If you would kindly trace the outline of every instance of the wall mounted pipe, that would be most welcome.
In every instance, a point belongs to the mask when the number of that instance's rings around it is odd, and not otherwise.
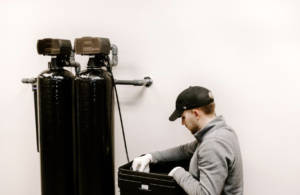
[[[37,150],[39,153],[39,137],[38,122],[38,118],[37,101],[37,78],[23,78],[22,81],[22,83],[26,84],[30,84],[32,85],[32,89],[34,96],[34,102],[35,116],[36,132],[36,136]]]
[[[140,86],[144,86],[149,87],[153,84],[153,80],[149,77],[146,77],[142,80],[119,80],[115,79],[115,84],[118,85],[127,85]]]

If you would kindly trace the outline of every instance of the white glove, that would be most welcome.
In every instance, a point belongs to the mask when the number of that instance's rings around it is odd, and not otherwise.
[[[132,165],[132,167],[133,171],[144,172],[149,172],[149,165],[152,160],[152,155],[150,154],[146,154],[146,155],[134,158]]]
[[[168,176],[169,176],[173,177],[176,171],[180,168],[182,167],[177,167],[173,168],[169,173]]]

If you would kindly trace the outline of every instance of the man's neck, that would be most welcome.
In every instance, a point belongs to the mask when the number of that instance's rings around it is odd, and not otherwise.
[[[199,127],[200,125],[200,130],[201,130],[209,123],[216,118],[216,114],[212,114],[214,115],[208,115],[204,117],[203,117],[201,121],[200,122],[199,120],[200,124]]]

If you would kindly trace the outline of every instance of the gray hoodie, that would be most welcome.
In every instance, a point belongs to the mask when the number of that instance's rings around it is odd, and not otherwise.
[[[184,168],[180,168],[176,170],[173,177],[176,181],[184,190],[189,195],[243,195],[243,172],[241,155],[238,140],[236,135],[232,128],[229,127],[225,122],[222,116],[218,116],[211,121],[203,128],[194,134],[196,140],[190,143],[166,150],[151,153],[153,158],[153,163],[157,162],[182,160],[186,159],[190,159],[189,171],[184,170]]]

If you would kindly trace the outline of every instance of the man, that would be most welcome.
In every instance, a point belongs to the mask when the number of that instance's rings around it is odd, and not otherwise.
[[[181,167],[175,167],[169,173],[184,190],[189,195],[243,195],[243,172],[241,155],[238,140],[234,130],[227,125],[222,116],[216,116],[214,99],[211,92],[207,89],[199,86],[195,86],[186,89],[178,95],[176,102],[176,109],[168,120],[173,121],[181,117],[182,125],[186,126],[194,136],[196,140],[190,143],[163,151],[154,152],[140,157],[135,158],[132,167],[134,171],[145,171],[148,167],[149,163],[165,162],[170,161],[177,161],[186,159],[190,159],[189,170],[187,171]]]

